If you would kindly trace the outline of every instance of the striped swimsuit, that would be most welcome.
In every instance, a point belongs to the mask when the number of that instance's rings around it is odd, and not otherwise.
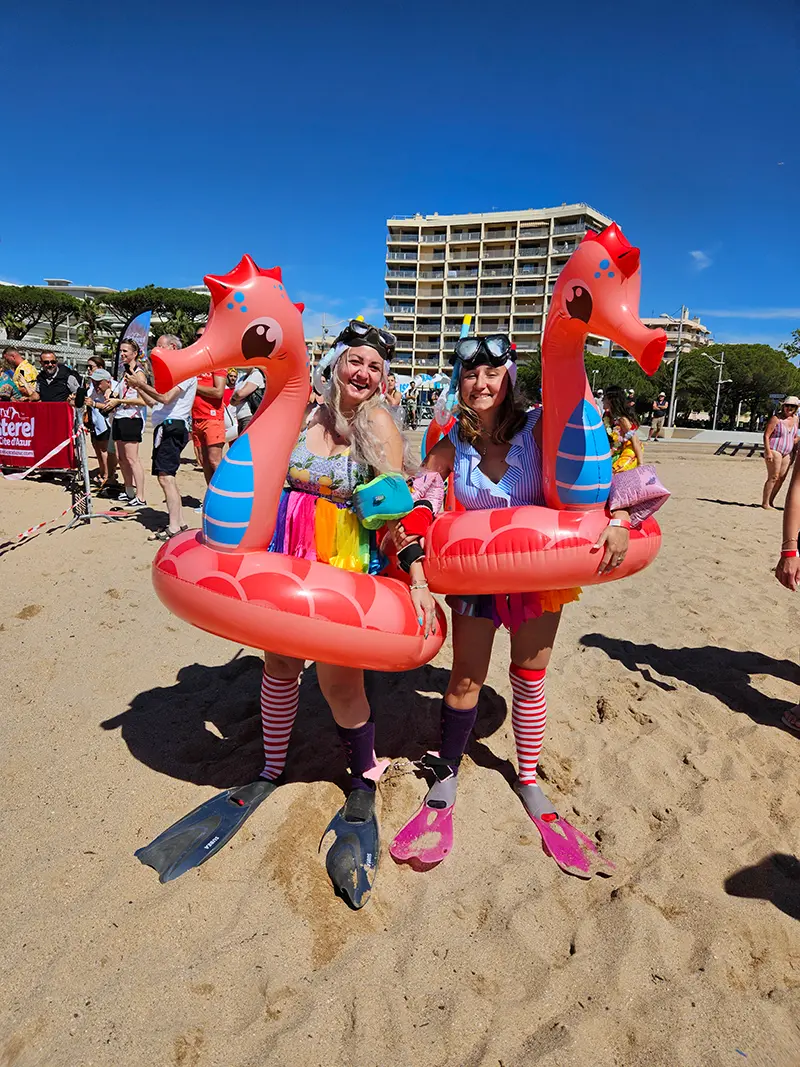
[[[786,419],[778,419],[777,423],[770,435],[769,441],[771,449],[779,453],[784,456],[788,455],[792,452],[798,432],[797,426],[795,420],[797,416],[791,416]]]
[[[541,454],[532,433],[543,412],[540,408],[528,412],[525,425],[512,439],[506,459],[508,469],[496,484],[480,470],[481,456],[474,447],[460,439],[457,425],[450,430],[448,437],[455,449],[453,475],[456,499],[467,510],[475,510],[533,505],[544,506]],[[580,589],[535,593],[523,592],[511,594],[484,594],[470,597],[446,596],[447,604],[458,614],[490,619],[496,627],[505,625],[514,633],[523,622],[539,617],[546,611],[556,612],[565,604],[579,599]]]

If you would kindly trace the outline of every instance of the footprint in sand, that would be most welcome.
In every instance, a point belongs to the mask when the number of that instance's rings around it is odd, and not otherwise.
[[[22,620],[27,620],[39,614],[43,609],[43,605],[32,604],[24,607],[17,613],[15,617]]]

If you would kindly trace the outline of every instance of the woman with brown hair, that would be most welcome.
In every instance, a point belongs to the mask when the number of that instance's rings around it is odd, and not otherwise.
[[[443,859],[452,848],[452,814],[456,798],[459,765],[476,719],[478,699],[488,672],[497,628],[505,625],[511,632],[512,723],[520,773],[515,787],[529,816],[540,827],[556,821],[571,834],[579,833],[558,814],[537,783],[536,773],[546,725],[544,683],[564,605],[579,599],[580,589],[559,591],[446,597],[452,612],[453,664],[441,711],[441,741],[438,755],[426,754],[419,763],[434,779],[421,809],[399,833],[390,849],[395,859],[426,867]],[[430,451],[423,466],[443,479],[453,477],[457,502],[467,510],[503,508],[534,504],[544,507],[541,408],[528,411],[515,390],[516,372],[515,354],[506,335],[460,339],[456,346],[453,380],[458,391],[455,426]],[[596,545],[601,573],[620,565],[628,550],[630,519],[627,511],[616,510]],[[421,536],[427,518],[416,507],[411,517],[400,521],[394,537],[402,552]],[[588,877],[563,862],[554,849],[550,853],[565,870]]]

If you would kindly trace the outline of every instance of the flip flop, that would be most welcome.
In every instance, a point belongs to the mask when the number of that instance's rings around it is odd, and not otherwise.
[[[543,811],[534,816],[524,804],[527,814],[539,831],[542,839],[543,851],[552,858],[564,872],[583,879],[589,879],[596,874],[609,878],[616,869],[616,865],[605,859],[593,841],[554,810]]]
[[[155,532],[148,537],[148,541],[156,541],[165,542],[177,535],[188,530],[188,525],[182,525],[178,531],[172,532],[168,528]]]
[[[781,723],[798,736],[800,736],[800,705],[797,705],[785,711],[781,717]]]

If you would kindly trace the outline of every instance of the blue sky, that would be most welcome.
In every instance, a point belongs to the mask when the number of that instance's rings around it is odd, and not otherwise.
[[[0,174],[0,278],[29,283],[60,275],[81,283],[129,287],[141,284],[188,285],[232,267],[245,250],[263,266],[281,263],[291,296],[309,305],[307,333],[313,333],[321,312],[334,320],[360,312],[382,316],[386,218],[392,214],[505,210],[584,201],[616,219],[643,252],[643,314],[676,313],[682,302],[701,315],[720,340],[783,341],[800,323],[800,137],[800,23],[795,0],[734,0],[545,4],[521,0],[407,0],[401,5],[372,3],[152,3],[122,5],[44,0],[38,5],[11,4],[3,16],[4,165]]]

